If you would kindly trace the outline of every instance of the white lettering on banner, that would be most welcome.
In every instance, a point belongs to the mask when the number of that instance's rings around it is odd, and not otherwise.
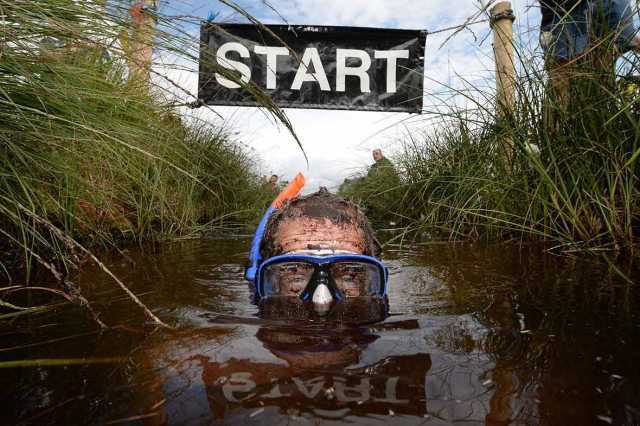
[[[250,51],[243,45],[236,42],[230,42],[222,45],[217,51],[216,58],[218,63],[225,68],[238,71],[241,73],[241,81],[246,84],[251,80],[251,69],[246,64],[227,58],[227,53],[234,51],[240,54],[241,57],[246,58],[250,58]],[[216,73],[215,77],[218,83],[225,87],[232,89],[236,89],[241,87],[240,85]]]
[[[277,56],[289,56],[289,50],[285,47],[264,46],[256,45],[254,50],[256,54],[267,55],[266,86],[267,89],[276,89],[277,85]]]
[[[290,394],[283,394],[280,388],[279,384],[276,384],[271,390],[268,394],[262,395],[263,398],[273,398],[275,399],[285,397],[289,397],[292,395]]]
[[[375,50],[375,59],[387,59],[387,84],[386,89],[387,93],[397,93],[397,59],[409,59],[409,50],[397,50],[381,51]]]
[[[301,379],[295,377],[292,379],[295,384],[297,388],[306,398],[311,399],[315,399],[324,388],[325,383],[325,379],[322,377],[317,377],[313,379],[307,380],[306,382]]]
[[[346,80],[346,76],[355,76],[360,78],[361,93],[370,93],[370,79],[367,72],[371,66],[371,59],[369,55],[366,51],[354,49],[337,49],[337,76],[336,91],[341,92],[345,92]],[[360,59],[361,63],[358,67],[347,67],[347,58],[356,58]]]
[[[336,72],[335,91],[340,92],[346,92],[346,78],[349,76],[358,78],[360,82],[360,93],[371,93],[369,69],[370,71],[373,60],[366,50],[351,49],[336,49]],[[319,84],[321,90],[326,92],[332,90],[318,48],[310,47],[303,52],[301,63],[296,72],[292,85],[291,90],[297,91],[301,90],[303,83],[310,82]],[[217,63],[222,67],[239,72],[241,81],[246,84],[251,80],[252,74],[251,68],[245,63],[228,58],[229,52],[236,52],[241,58],[250,59],[250,50],[239,42],[229,42],[221,45],[216,53]],[[386,93],[397,93],[398,59],[409,59],[410,55],[409,50],[375,50],[373,59],[386,61]],[[266,89],[271,90],[277,89],[277,80],[278,70],[277,65],[278,57],[290,55],[289,49],[281,46],[267,46],[257,45],[253,48],[256,55],[266,55]],[[237,89],[242,86],[230,80],[216,72],[215,77],[220,85],[230,89]],[[352,65],[353,60],[359,60],[359,65]],[[312,66],[313,72],[309,71]]]
[[[253,398],[256,394],[251,393],[242,398],[237,398],[235,393],[246,393],[250,392],[256,388],[256,383],[251,379],[252,377],[251,373],[245,372],[240,372],[236,373],[233,373],[229,379],[225,383],[222,388],[225,398],[231,402],[239,402]]]
[[[307,48],[301,60],[302,64],[298,69],[293,83],[291,89],[294,90],[300,90],[303,82],[307,82],[310,81],[319,83],[322,91],[330,91],[331,89],[317,48]],[[314,73],[308,73],[308,67],[311,62],[314,68]]]
[[[359,382],[351,386],[347,386],[347,378],[333,376],[332,380],[335,387],[336,400],[340,402],[375,402],[399,405],[407,405],[411,401],[404,399],[399,399],[397,395],[400,377],[389,377],[384,380],[384,397],[373,397],[372,392],[381,390],[372,384],[370,378],[360,378]],[[257,385],[250,372],[238,372],[232,374],[222,386],[223,395],[227,401],[237,403],[257,398],[277,399],[295,396],[289,393],[283,393],[278,382],[274,383],[269,392],[258,394],[251,392],[256,390]],[[308,399],[323,397],[328,389],[328,377],[319,376],[315,378],[306,380],[295,377],[291,379],[296,388],[289,391],[297,392]]]
[[[371,397],[370,393],[371,389],[370,378],[365,378],[361,379],[359,384],[354,386],[347,386],[345,378],[338,377],[334,377],[334,381],[336,397],[337,400],[343,402],[349,402],[368,401]]]

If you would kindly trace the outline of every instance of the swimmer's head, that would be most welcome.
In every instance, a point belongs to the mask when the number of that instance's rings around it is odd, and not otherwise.
[[[260,249],[262,258],[265,259],[286,253],[315,250],[322,250],[338,252],[348,252],[376,257],[380,252],[380,246],[375,238],[374,233],[365,215],[357,205],[328,192],[325,188],[321,188],[318,192],[304,197],[299,197],[292,200],[271,216],[267,224]]]
[[[316,193],[293,199],[271,216],[267,224],[260,249],[262,258],[267,261],[279,256],[314,256],[319,262],[308,262],[285,258],[280,262],[266,267],[261,279],[269,285],[268,289],[280,296],[295,296],[312,303],[317,312],[325,312],[331,307],[332,303],[345,297],[367,296],[372,294],[371,285],[375,285],[376,291],[381,291],[384,279],[380,273],[385,269],[374,260],[369,263],[363,262],[358,259],[348,259],[349,256],[367,256],[373,258],[379,255],[380,247],[369,223],[361,209],[352,203],[329,193],[325,188]],[[332,256],[346,256],[347,258],[324,264],[323,259],[328,259]]]

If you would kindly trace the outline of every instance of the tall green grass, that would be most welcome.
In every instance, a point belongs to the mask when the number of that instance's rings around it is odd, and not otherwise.
[[[407,230],[440,238],[460,239],[537,240],[565,250],[608,250],[633,254],[637,247],[640,222],[640,188],[638,180],[638,157],[640,153],[640,94],[637,87],[627,85],[621,76],[638,74],[638,62],[627,61],[615,70],[596,66],[587,59],[577,63],[568,92],[554,91],[540,61],[521,53],[517,86],[517,102],[513,110],[505,115],[497,114],[496,100],[488,89],[472,86],[475,96],[467,96],[468,105],[463,108],[452,106],[438,112],[435,117],[437,124],[421,134],[408,134],[395,161],[402,175],[404,189],[389,206],[390,212],[403,222]]]
[[[0,0],[0,207],[0,280],[23,282],[13,271],[22,269],[28,282],[36,265],[63,281],[87,256],[87,249],[116,246],[123,241],[137,242],[193,235],[240,226],[254,220],[266,202],[255,159],[222,130],[205,123],[183,119],[166,92],[184,90],[154,73],[150,89],[128,78],[127,53],[121,40],[132,31],[127,14],[128,2],[81,1],[63,0]],[[156,54],[166,52],[190,64],[197,58],[198,38],[183,32],[181,23],[158,15],[159,25],[155,39]],[[286,122],[286,117],[265,99],[265,108]]]
[[[396,199],[402,195],[402,188],[398,174],[393,164],[387,160],[375,165],[365,171],[359,171],[343,181],[338,190],[338,195],[347,198],[360,205],[365,211],[369,219],[377,228],[388,228],[394,225],[397,219],[394,210],[397,206]]]
[[[575,79],[568,93],[560,99],[551,92],[541,70],[529,70],[518,83],[519,101],[513,113],[505,117],[494,117],[495,104],[480,112],[480,126],[477,119],[453,110],[447,124],[419,140],[406,142],[400,161],[407,180],[407,190],[403,199],[404,215],[413,218],[413,226],[434,228],[452,238],[500,238],[541,239],[562,245],[568,249],[609,249],[633,251],[636,244],[638,209],[639,205],[636,158],[638,146],[638,115],[632,110],[637,98],[624,96],[611,76],[594,75],[599,70],[593,70]]]

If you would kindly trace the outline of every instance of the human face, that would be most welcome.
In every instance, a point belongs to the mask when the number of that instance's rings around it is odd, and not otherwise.
[[[314,271],[313,265],[302,263],[290,263],[271,268],[274,270],[272,279],[278,282],[280,292],[279,296],[292,296],[299,297],[309,283]],[[365,286],[366,274],[363,268],[355,262],[343,263],[336,265],[331,268],[333,278],[338,289],[347,297],[356,297],[365,295]]]
[[[267,260],[260,268],[257,277],[257,293],[262,297],[279,296],[288,297],[297,296],[303,300],[320,303],[313,298],[322,286],[331,296],[327,299],[334,300],[364,296],[383,296],[386,292],[386,282],[388,273],[385,266],[379,260],[369,256],[347,253],[342,253],[330,255],[318,255],[302,253],[288,253]]]
[[[365,295],[365,288],[367,276],[366,272],[362,266],[354,262],[349,263],[344,263],[336,264],[333,269],[332,274],[337,286],[346,297],[356,297]]]
[[[273,268],[273,280],[278,283],[281,296],[289,297],[290,296],[299,297],[306,287],[313,273],[313,265],[300,263],[298,264],[280,265]]]
[[[382,156],[382,151],[379,149],[375,149],[377,150],[373,150],[373,159],[376,161],[378,161],[382,159],[383,155]]]

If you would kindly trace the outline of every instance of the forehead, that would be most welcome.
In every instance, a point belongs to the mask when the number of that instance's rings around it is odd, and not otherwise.
[[[362,229],[352,221],[333,221],[327,218],[307,217],[291,217],[282,220],[274,237],[275,243],[283,253],[302,250],[317,249],[343,250],[358,253],[366,253],[366,239]]]

